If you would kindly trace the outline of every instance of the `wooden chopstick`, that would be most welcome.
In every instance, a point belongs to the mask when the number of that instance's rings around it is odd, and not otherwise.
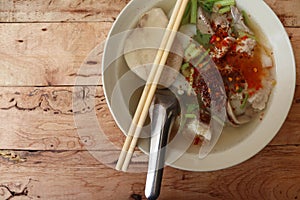
[[[150,73],[149,77],[145,86],[140,100],[132,122],[129,129],[128,133],[117,163],[116,168],[118,170],[127,171],[128,166],[129,164],[135,148],[143,126],[147,116],[149,108],[155,93],[156,89],[167,59],[178,29],[180,25],[187,4],[189,0],[177,0],[175,7],[168,25],[163,38],[159,49],[155,58],[153,66]]]
[[[144,105],[148,96],[149,91],[155,75],[156,75],[157,67],[160,62],[161,58],[163,54],[163,50],[167,47],[166,46],[170,33],[170,31],[165,31],[160,47],[155,58],[154,63],[149,76],[148,78],[139,102],[134,116],[131,124],[124,144],[119,157],[116,167],[117,171],[121,169],[124,163],[131,142],[135,133],[140,131],[136,131],[136,130]],[[177,0],[175,7],[168,25],[166,30],[171,30],[174,25],[176,17],[174,14],[178,13],[181,6],[182,2],[181,0]]]

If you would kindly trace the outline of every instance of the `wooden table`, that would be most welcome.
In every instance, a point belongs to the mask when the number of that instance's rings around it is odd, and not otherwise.
[[[138,199],[143,199],[146,173],[124,173],[115,171],[98,162],[85,148],[84,142],[92,142],[94,138],[89,138],[85,141],[80,140],[74,120],[72,106],[72,91],[76,88],[82,90],[84,105],[83,110],[96,109],[98,119],[104,121],[106,131],[120,138],[122,134],[114,122],[106,105],[101,84],[91,86],[88,81],[83,86],[74,86],[76,77],[89,80],[90,77],[99,78],[101,74],[93,72],[78,74],[78,69],[90,51],[98,44],[104,41],[113,22],[128,0],[45,0],[15,0],[0,2],[0,103],[0,185],[0,199]],[[300,199],[300,77],[298,73],[296,91],[292,108],[285,123],[278,134],[270,144],[254,157],[244,163],[228,169],[213,172],[201,173],[183,171],[167,167],[164,176],[161,199]],[[298,70],[300,65],[300,0],[266,0],[267,4],[274,10],[286,28],[294,49]],[[92,86],[97,88],[96,107],[89,108],[88,94],[84,91]],[[120,146],[124,140],[115,137],[114,142]]]

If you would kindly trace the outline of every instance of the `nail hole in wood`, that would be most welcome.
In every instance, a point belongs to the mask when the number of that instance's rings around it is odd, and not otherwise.
[[[138,194],[132,194],[131,197],[132,199],[137,200],[142,200],[142,196]]]
[[[182,175],[182,180],[185,180],[185,175]]]
[[[101,107],[97,109],[99,111],[104,108],[102,107]]]
[[[99,63],[96,61],[87,61],[86,63],[89,65],[95,65]]]

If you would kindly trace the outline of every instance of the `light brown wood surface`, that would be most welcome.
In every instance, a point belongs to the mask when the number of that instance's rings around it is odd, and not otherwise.
[[[0,200],[7,199],[144,199],[143,193],[146,173],[126,173],[118,172],[106,166],[93,157],[91,153],[103,152],[108,154],[113,150],[97,146],[93,137],[80,138],[74,119],[74,115],[85,117],[87,113],[95,110],[99,121],[110,139],[115,145],[121,147],[124,138],[109,112],[102,89],[101,81],[95,83],[102,75],[94,68],[95,60],[84,60],[91,50],[104,41],[113,22],[121,10],[129,2],[125,0],[49,0],[45,1],[33,0],[0,1],[0,142]],[[277,135],[268,146],[251,159],[237,166],[214,172],[199,173],[183,171],[167,167],[165,171],[160,199],[300,199],[300,77],[298,72],[297,77],[297,86],[293,105],[285,123]],[[300,69],[300,0],[266,0],[267,4],[274,10],[284,25],[292,43],[297,65],[297,73]],[[147,164],[145,160],[134,162],[132,168]],[[72,99],[73,95],[81,96],[76,102],[77,106],[74,110]],[[82,81],[83,85],[74,87],[75,81],[79,77]],[[84,61],[84,71],[77,72]],[[86,151],[86,144],[91,148],[92,152]],[[91,123],[88,117],[85,123]],[[91,94],[94,89],[96,94]]]

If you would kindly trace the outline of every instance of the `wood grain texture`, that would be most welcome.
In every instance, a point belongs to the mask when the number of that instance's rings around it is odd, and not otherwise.
[[[101,22],[96,23],[53,23],[47,24],[43,23],[25,24],[0,24],[0,57],[0,85],[4,86],[34,86],[61,85],[74,85],[76,77],[86,78],[101,77],[92,70],[87,71],[90,74],[78,74],[79,68],[92,49],[104,42],[111,23]],[[89,81],[85,84],[91,84]],[[85,67],[89,68],[89,64]]]
[[[104,199],[134,199],[138,199],[143,196],[144,185],[146,173],[122,173],[106,167],[93,158],[87,151],[59,151],[39,152],[17,151],[16,153],[27,159],[26,162],[16,163],[0,158],[0,170],[5,173],[0,173],[0,198],[6,196],[12,196],[12,191],[26,199]],[[274,146],[265,149],[253,159],[234,167],[227,169],[213,172],[201,173],[194,173],[168,168],[166,167],[162,187],[162,191],[160,199],[164,200],[175,199],[209,199],[213,200],[236,199],[295,199],[300,198],[300,175],[293,173],[300,168],[300,146],[292,146],[278,147]]]
[[[94,146],[96,138],[89,135],[84,139],[80,139],[78,132],[81,129],[76,126],[74,114],[79,117],[85,120],[86,126],[90,126],[92,131],[97,135],[100,130],[92,123],[92,119],[97,119],[103,130],[114,144],[121,147],[123,135],[115,123],[111,115],[106,103],[102,88],[100,86],[96,88],[96,95],[90,94],[94,87],[77,87],[78,92],[73,93],[74,88],[68,87],[42,87],[44,88],[18,87],[10,88],[4,87],[0,88],[0,143],[1,149],[47,150],[84,150],[89,143],[89,148],[96,150],[99,146]],[[297,86],[294,103],[286,121],[278,134],[271,143],[271,145],[286,145],[290,144],[295,145],[300,144],[300,129],[298,128],[300,119],[300,90]],[[73,94],[79,97],[76,104],[78,105],[75,111],[72,105]],[[90,115],[92,111],[96,111],[97,117]]]
[[[87,120],[87,123],[91,123],[87,117],[98,119],[104,131],[113,136],[116,135],[122,136],[121,132],[117,129],[113,119],[110,114],[101,87],[97,88],[96,96],[89,93],[89,91],[95,89],[92,87],[80,87],[78,92],[74,93],[71,87],[64,88],[60,87],[56,88],[49,87],[43,88],[38,88],[24,87],[22,88],[1,88],[0,101],[0,116],[1,120],[0,129],[0,145],[2,149],[23,149],[46,150],[80,150],[85,149],[83,141],[93,143],[94,138],[88,138],[80,140],[77,132],[78,128],[75,123],[74,115],[82,116],[82,120]],[[84,113],[89,113],[93,110],[97,110],[97,116],[88,116]],[[121,141],[116,137],[111,137],[121,146]],[[96,126],[90,124],[91,128],[97,131]],[[76,102],[72,100],[74,95],[78,97]],[[76,108],[79,110],[74,110],[73,103],[77,105]],[[95,105],[93,102],[95,99]]]
[[[284,26],[291,27],[299,27],[300,25],[300,13],[295,11],[300,9],[300,2],[297,0],[288,1],[286,0],[279,0],[281,1],[275,0],[265,0],[265,1],[272,9],[273,10],[284,25]]]
[[[84,21],[82,22],[91,21],[114,21],[114,20],[129,1],[130,0],[114,0],[110,1],[102,0],[97,1],[89,0],[48,0],[44,1],[34,0],[23,0],[21,1],[1,1],[0,6],[0,21],[5,22],[69,22]],[[285,26],[300,26],[300,12],[293,12],[300,9],[300,4],[298,0],[264,0],[275,12]]]
[[[48,0],[44,1],[34,0],[15,0],[11,1],[0,1],[0,140],[0,200],[55,199],[98,199],[144,199],[145,173],[124,173],[118,172],[102,164],[91,155],[102,155],[110,162],[106,164],[113,165],[118,157],[112,157],[119,152],[105,145],[99,146],[93,136],[77,135],[84,129],[76,121],[76,116],[83,119],[84,124],[90,126],[88,130],[97,135],[98,130],[94,128],[93,119],[100,123],[113,145],[121,147],[124,139],[123,135],[116,125],[108,109],[103,93],[101,82],[97,82],[96,87],[92,86],[101,76],[97,68],[101,60],[85,60],[86,57],[94,47],[104,41],[113,22],[119,13],[129,1],[125,0]],[[175,199],[203,199],[207,200],[262,199],[271,200],[300,199],[300,131],[299,127],[300,115],[300,77],[298,73],[296,92],[291,110],[284,125],[270,144],[254,157],[234,167],[214,172],[198,173],[179,170],[166,167],[160,199],[164,200]],[[298,72],[300,67],[300,0],[264,0],[278,16],[286,28],[294,49]],[[145,157],[138,151],[131,166],[133,170],[147,165]],[[80,79],[83,86],[74,87],[75,81]],[[83,71],[78,71],[84,61]],[[86,152],[86,147],[93,150]],[[89,115],[94,112],[97,117]]]
[[[286,30],[289,36],[292,46],[294,53],[296,64],[296,71],[299,72],[300,70],[300,32],[300,28],[286,28]],[[296,84],[299,85],[300,85],[300,74],[298,73],[296,73]],[[300,5],[300,0],[299,3]]]
[[[5,22],[55,22],[92,21],[107,21],[112,22],[123,8],[130,0],[110,0],[112,1],[100,0],[95,1],[93,0],[47,0],[43,1],[35,0],[25,0],[20,1],[19,0],[15,1],[1,1],[0,8],[0,21]]]

